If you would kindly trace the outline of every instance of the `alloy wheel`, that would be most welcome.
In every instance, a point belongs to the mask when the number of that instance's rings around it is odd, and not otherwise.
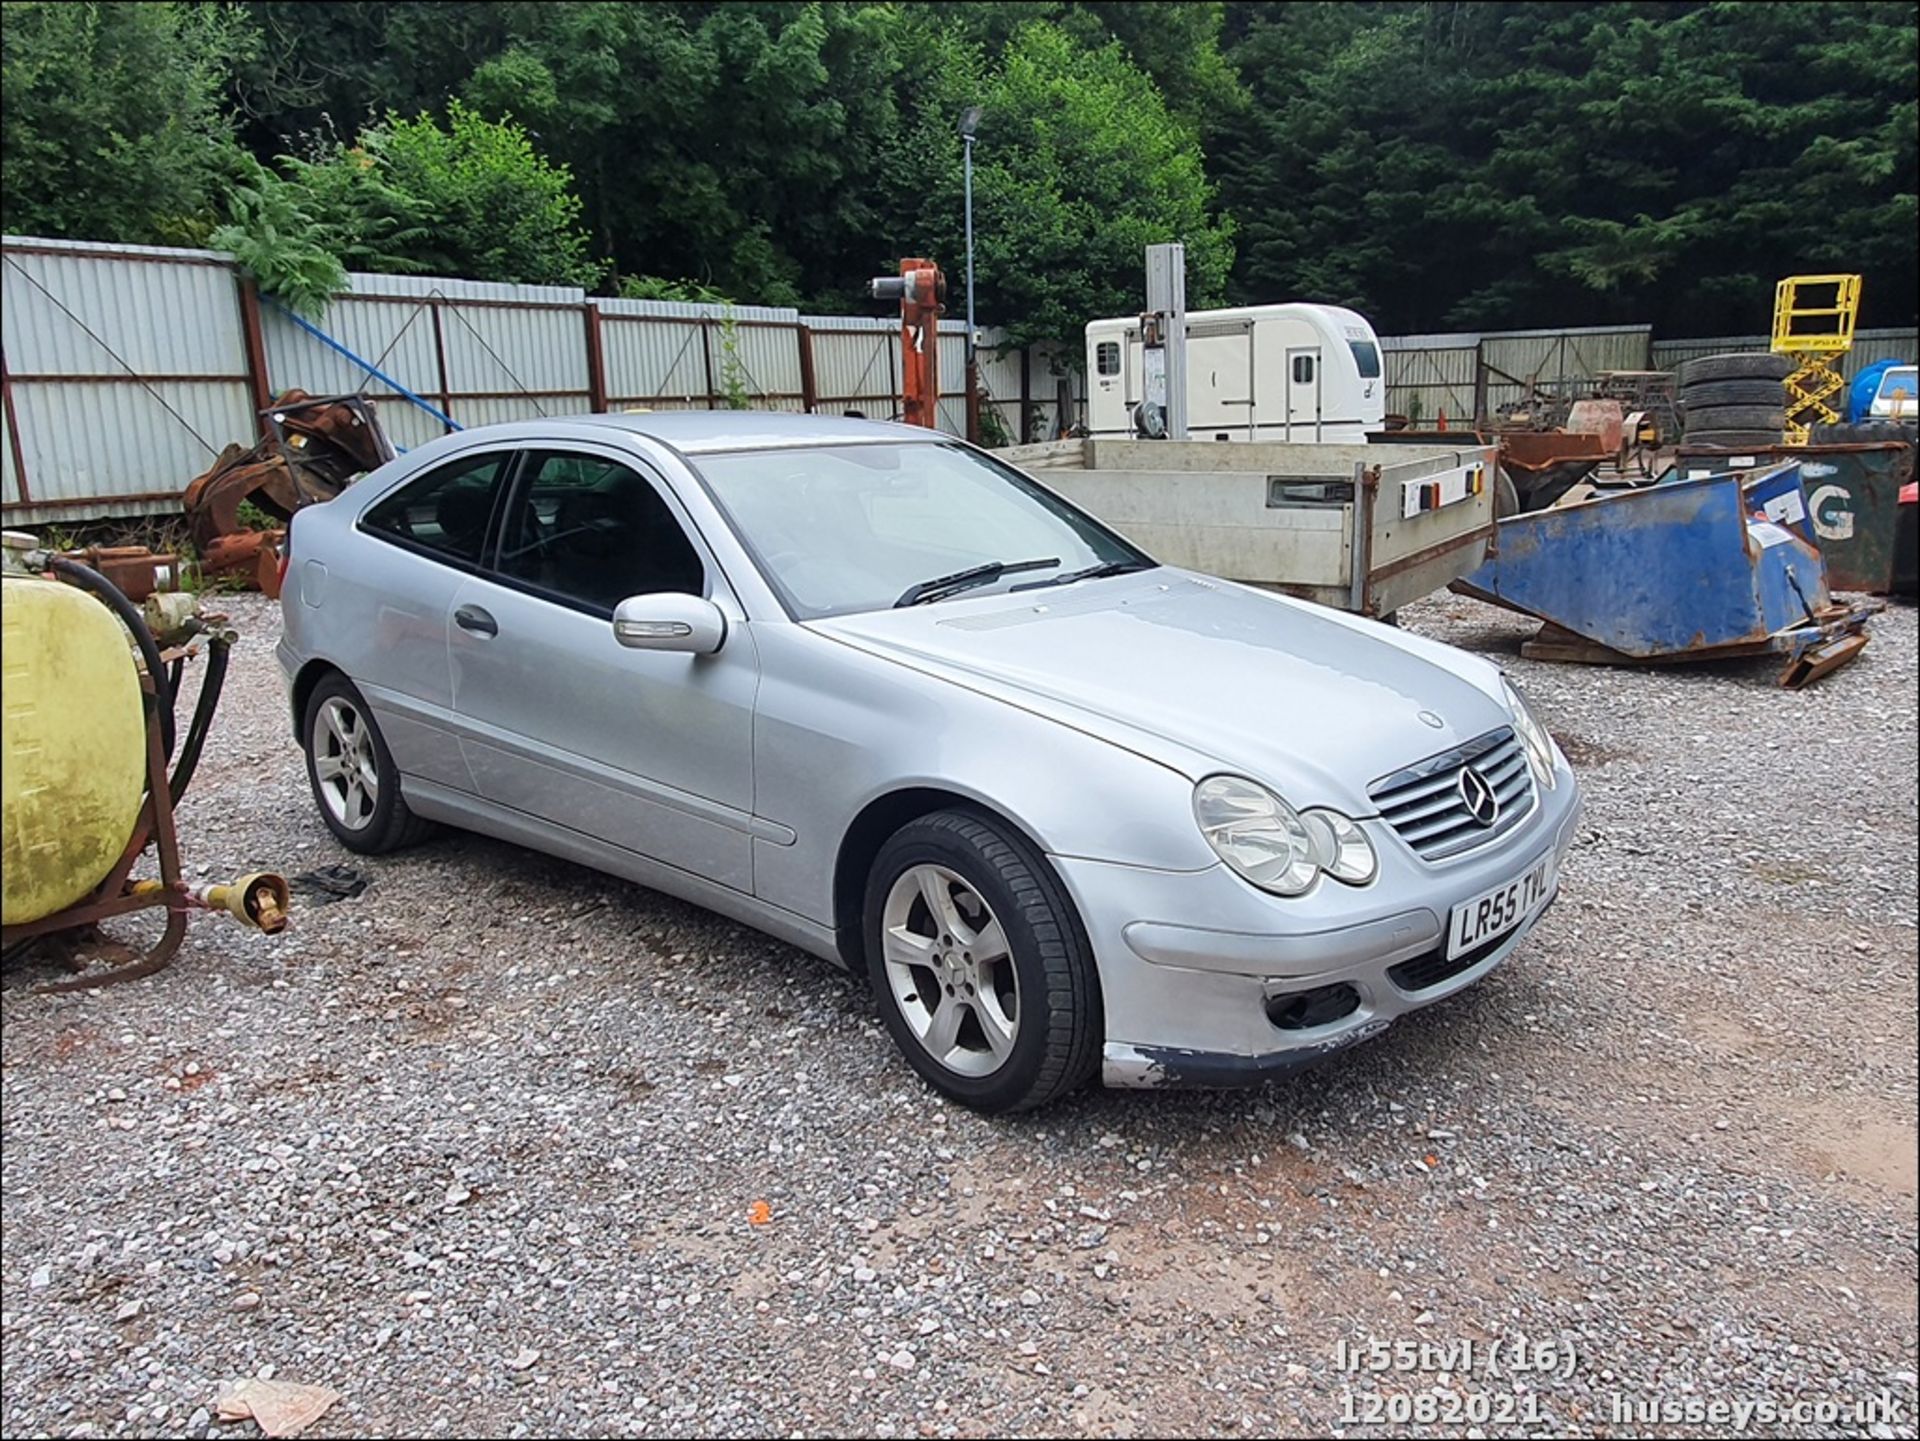
[[[931,863],[910,866],[895,879],[888,893],[882,920],[882,947],[887,982],[912,1035],[936,1062],[957,1074],[979,1078],[995,1071],[1010,1057],[1019,1032],[1020,1002],[1017,972],[1004,928],[980,894],[957,872]]]
[[[321,797],[335,820],[348,829],[359,830],[371,823],[379,800],[378,768],[370,725],[352,704],[339,696],[330,696],[319,709],[312,739],[314,769]]]

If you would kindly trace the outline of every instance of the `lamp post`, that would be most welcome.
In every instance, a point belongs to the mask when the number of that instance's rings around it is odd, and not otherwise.
[[[963,112],[959,126],[964,145],[964,172],[965,247],[966,251],[965,418],[967,440],[977,444],[980,436],[974,297],[973,226],[972,207],[972,152],[977,128],[982,112],[980,106],[970,106]]]

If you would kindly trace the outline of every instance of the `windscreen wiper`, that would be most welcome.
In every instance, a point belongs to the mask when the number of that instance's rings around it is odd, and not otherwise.
[[[1156,568],[1155,563],[1139,559],[1124,559],[1100,563],[1043,580],[1010,587],[1009,592],[1060,586],[1086,579],[1131,573]]]
[[[1004,576],[1059,565],[1059,558],[1052,557],[1015,562],[989,562],[917,583],[906,590],[894,603],[894,609],[923,603],[992,582]]]

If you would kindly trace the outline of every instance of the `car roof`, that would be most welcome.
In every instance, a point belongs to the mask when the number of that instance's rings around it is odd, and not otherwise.
[[[770,411],[690,410],[578,414],[552,417],[543,425],[585,430],[612,428],[643,435],[690,455],[736,450],[883,442],[923,442],[950,438],[920,427],[861,419]]]

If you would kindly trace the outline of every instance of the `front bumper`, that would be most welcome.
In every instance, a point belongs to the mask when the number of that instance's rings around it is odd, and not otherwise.
[[[1380,822],[1366,822],[1381,859],[1381,875],[1372,885],[1354,890],[1324,879],[1310,896],[1288,901],[1262,894],[1223,867],[1173,873],[1058,856],[1053,860],[1081,912],[1099,964],[1105,1007],[1104,1081],[1111,1086],[1242,1085],[1300,1069],[1387,1029],[1397,1017],[1453,994],[1485,976],[1515,950],[1555,898],[1552,891],[1517,928],[1451,962],[1445,956],[1447,921],[1453,906],[1529,870],[1550,853],[1563,858],[1576,833],[1580,804],[1576,783],[1562,761],[1559,782],[1524,823],[1481,852],[1434,864],[1419,861]]]

